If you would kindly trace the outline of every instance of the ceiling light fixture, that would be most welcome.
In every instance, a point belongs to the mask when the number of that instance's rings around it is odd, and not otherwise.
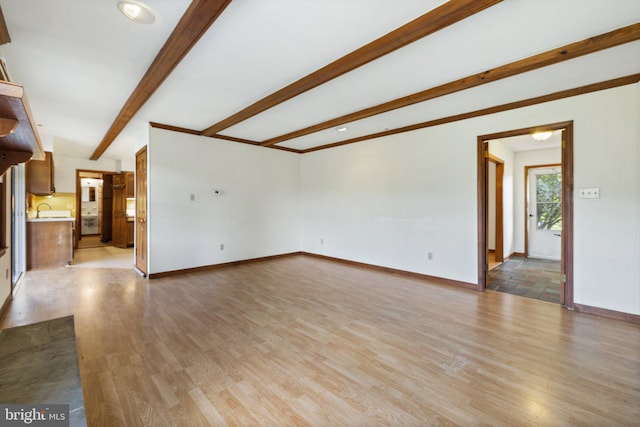
[[[548,139],[552,136],[553,132],[551,131],[545,131],[541,132],[536,132],[532,134],[532,138],[538,141],[544,141]]]
[[[156,17],[155,14],[151,8],[143,3],[135,1],[129,0],[124,1],[119,1],[117,5],[122,14],[131,20],[137,23],[144,24],[152,24],[155,20]]]
[[[337,129],[335,130],[339,132],[343,132],[347,131],[348,128],[344,126],[342,127],[335,128]]]

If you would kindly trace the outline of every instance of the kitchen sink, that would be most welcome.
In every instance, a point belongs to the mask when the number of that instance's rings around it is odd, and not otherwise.
[[[69,210],[41,210],[38,214],[37,218],[70,218],[71,216],[71,211]]]

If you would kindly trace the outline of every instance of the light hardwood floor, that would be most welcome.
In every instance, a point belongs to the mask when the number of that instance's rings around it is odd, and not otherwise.
[[[74,260],[70,263],[71,268],[100,268],[115,269],[119,268],[124,269],[132,269],[135,262],[135,257],[133,248],[121,248],[106,245],[108,246],[99,246],[82,249],[75,251]]]
[[[90,426],[261,425],[367,426],[488,425],[585,425],[600,426],[640,424],[640,326],[565,310],[558,305],[496,292],[478,293],[303,256],[296,256],[147,281],[129,269],[69,268],[29,272],[1,326],[8,327],[74,314],[87,420]]]

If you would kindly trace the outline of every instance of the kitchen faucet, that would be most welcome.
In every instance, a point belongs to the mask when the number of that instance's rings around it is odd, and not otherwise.
[[[43,202],[38,205],[36,209],[37,210],[37,214],[36,218],[39,218],[40,208],[43,205],[45,205],[49,207],[49,210],[53,210],[52,209],[51,205],[45,202]]]

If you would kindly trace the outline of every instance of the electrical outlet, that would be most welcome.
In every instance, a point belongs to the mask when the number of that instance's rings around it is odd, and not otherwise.
[[[432,252],[428,252],[427,257],[428,260],[433,260],[433,254]]]
[[[223,251],[224,249],[225,244],[224,246],[224,244],[220,244],[220,250]]]
[[[195,195],[196,194],[192,193],[190,195],[190,201],[195,201]]]
[[[579,191],[579,198],[600,198],[600,188],[581,188]]]
[[[324,244],[324,240],[322,237],[320,240],[320,244],[323,245]]]

